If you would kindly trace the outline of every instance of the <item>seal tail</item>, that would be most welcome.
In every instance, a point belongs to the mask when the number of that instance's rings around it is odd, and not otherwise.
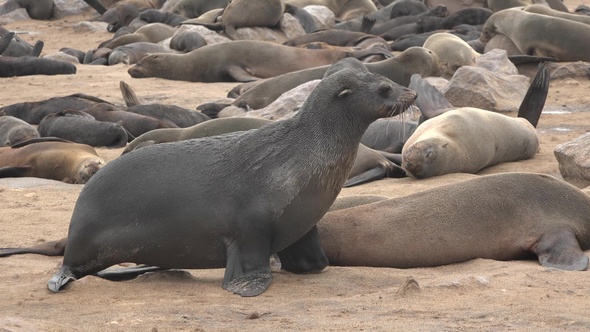
[[[527,120],[536,128],[544,106],[548,93],[550,79],[550,75],[544,63],[542,63],[525,96],[519,108],[518,117],[524,118]]]

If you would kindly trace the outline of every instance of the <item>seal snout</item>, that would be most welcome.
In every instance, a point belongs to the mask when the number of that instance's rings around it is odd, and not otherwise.
[[[394,102],[387,114],[388,116],[392,116],[400,114],[404,112],[409,109],[417,98],[417,93],[410,89],[406,88],[402,88],[400,93],[395,94],[391,97],[397,97]]]

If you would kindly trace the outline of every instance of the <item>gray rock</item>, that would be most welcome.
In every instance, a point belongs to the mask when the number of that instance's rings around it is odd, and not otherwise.
[[[559,169],[562,176],[565,180],[578,187],[583,188],[590,185],[590,133],[587,133],[569,142],[564,143],[557,146],[554,151],[554,154],[559,164]]]
[[[283,32],[287,39],[295,38],[306,34],[306,33],[299,21],[294,17],[291,14],[285,13],[280,20],[278,25],[279,29]]]
[[[57,52],[55,53],[48,54],[43,57],[44,58],[50,59],[54,60],[63,61],[74,63],[80,63],[77,57],[61,52]]]
[[[72,26],[73,30],[78,33],[95,32],[102,32],[107,33],[107,29],[108,23],[104,22],[92,21],[94,22],[86,21],[82,21]]]
[[[500,49],[494,49],[494,50],[479,56],[476,61],[476,66],[487,69],[493,72],[498,73],[509,75],[519,75],[519,72],[517,68],[508,58],[507,51]]]
[[[21,20],[29,20],[30,18],[25,8],[20,8],[0,16],[0,24],[5,24]]]
[[[258,110],[251,111],[246,113],[246,116],[258,117],[273,120],[277,120],[290,117],[296,113],[300,108],[309,95],[321,80],[314,80],[300,85],[284,93],[278,98],[266,107]]]
[[[175,34],[185,31],[195,31],[199,33],[206,41],[208,46],[209,45],[218,43],[229,42],[232,40],[215,32],[203,26],[195,25],[181,25],[175,32]]]
[[[282,43],[287,40],[287,39],[283,32],[279,30],[263,27],[246,27],[242,28],[235,29],[235,33],[231,37],[235,40],[256,40],[272,42],[278,43]]]
[[[551,79],[580,78],[588,79],[590,76],[590,63],[578,61],[579,62],[562,63],[564,62],[551,62],[546,64],[550,74]]]
[[[326,29],[330,29],[334,27],[335,23],[335,14],[331,10],[324,6],[316,5],[307,6],[302,9],[306,10],[314,19],[318,30]]]
[[[449,81],[438,77],[429,77],[424,79],[442,92],[448,101],[455,107],[474,107],[492,111],[517,111],[528,89],[530,80],[528,77],[518,74],[518,70],[508,58],[505,50],[496,49],[478,57],[476,67],[464,66],[458,69]]]
[[[53,17],[57,19],[72,15],[76,15],[84,13],[93,9],[83,1],[79,0],[54,0],[54,4],[55,4],[53,13]]]

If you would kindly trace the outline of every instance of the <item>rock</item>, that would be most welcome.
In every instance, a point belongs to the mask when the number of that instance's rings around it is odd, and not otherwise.
[[[559,164],[559,169],[562,176],[566,181],[580,188],[586,187],[590,185],[590,149],[587,147],[590,146],[590,133],[587,133],[571,141],[561,144],[556,147],[554,151],[554,154]]]
[[[30,18],[25,8],[20,8],[18,9],[2,15],[0,17],[0,25],[9,23],[14,21],[25,20],[29,20]]]
[[[585,62],[579,61],[577,62],[564,63],[562,62],[551,62],[546,64],[550,74],[551,79],[578,78],[583,78],[587,79],[590,78],[590,62]]]
[[[86,21],[82,21],[72,26],[73,30],[78,33],[95,32],[102,32],[106,33],[107,29],[108,23],[104,22],[93,21],[93,22]]]
[[[55,60],[68,62],[75,63],[80,63],[77,57],[61,52],[55,52],[57,53],[52,53],[44,56],[44,58]]]
[[[92,8],[83,1],[79,0],[54,0],[54,5],[55,3],[53,14],[53,18],[59,19],[65,17],[65,16],[76,15],[84,13],[90,10]]]
[[[291,14],[285,13],[280,20],[278,25],[279,29],[283,32],[287,39],[295,38],[306,34],[306,33],[299,21],[294,17]]]
[[[308,6],[302,8],[305,10],[313,17],[316,24],[317,30],[330,29],[334,27],[335,23],[335,14],[331,10],[324,6],[316,5]]]
[[[514,43],[511,39],[502,34],[497,34],[485,45],[484,49],[484,53],[487,53],[495,49],[501,49],[506,51],[508,55],[519,55],[523,54]]]
[[[266,107],[258,110],[251,111],[246,113],[245,116],[263,118],[273,120],[277,120],[290,117],[296,113],[301,107],[303,103],[321,80],[314,80],[300,85],[284,93],[278,98]]]
[[[232,40],[215,32],[203,26],[195,25],[182,25],[176,30],[175,34],[185,31],[195,31],[199,33],[206,41],[208,46],[209,45],[218,43],[229,42]]]
[[[498,73],[509,75],[519,75],[519,72],[517,68],[508,58],[507,51],[500,49],[495,49],[478,57],[476,61],[476,66],[487,69],[493,72]]]

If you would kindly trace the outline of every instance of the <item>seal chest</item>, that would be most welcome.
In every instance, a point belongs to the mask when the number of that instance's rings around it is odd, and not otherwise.
[[[339,71],[323,80],[305,102],[300,112],[290,119],[273,123],[254,130],[206,138],[153,145],[124,155],[108,164],[87,183],[76,204],[70,225],[63,266],[47,285],[55,293],[69,281],[98,272],[122,261],[168,268],[213,268],[226,267],[223,288],[244,296],[254,296],[263,292],[272,280],[269,263],[270,254],[278,253],[284,269],[295,272],[321,271],[328,263],[320,245],[315,225],[326,212],[338,194],[352,166],[361,136],[372,121],[401,112],[416,98],[415,93],[363,68]]]

